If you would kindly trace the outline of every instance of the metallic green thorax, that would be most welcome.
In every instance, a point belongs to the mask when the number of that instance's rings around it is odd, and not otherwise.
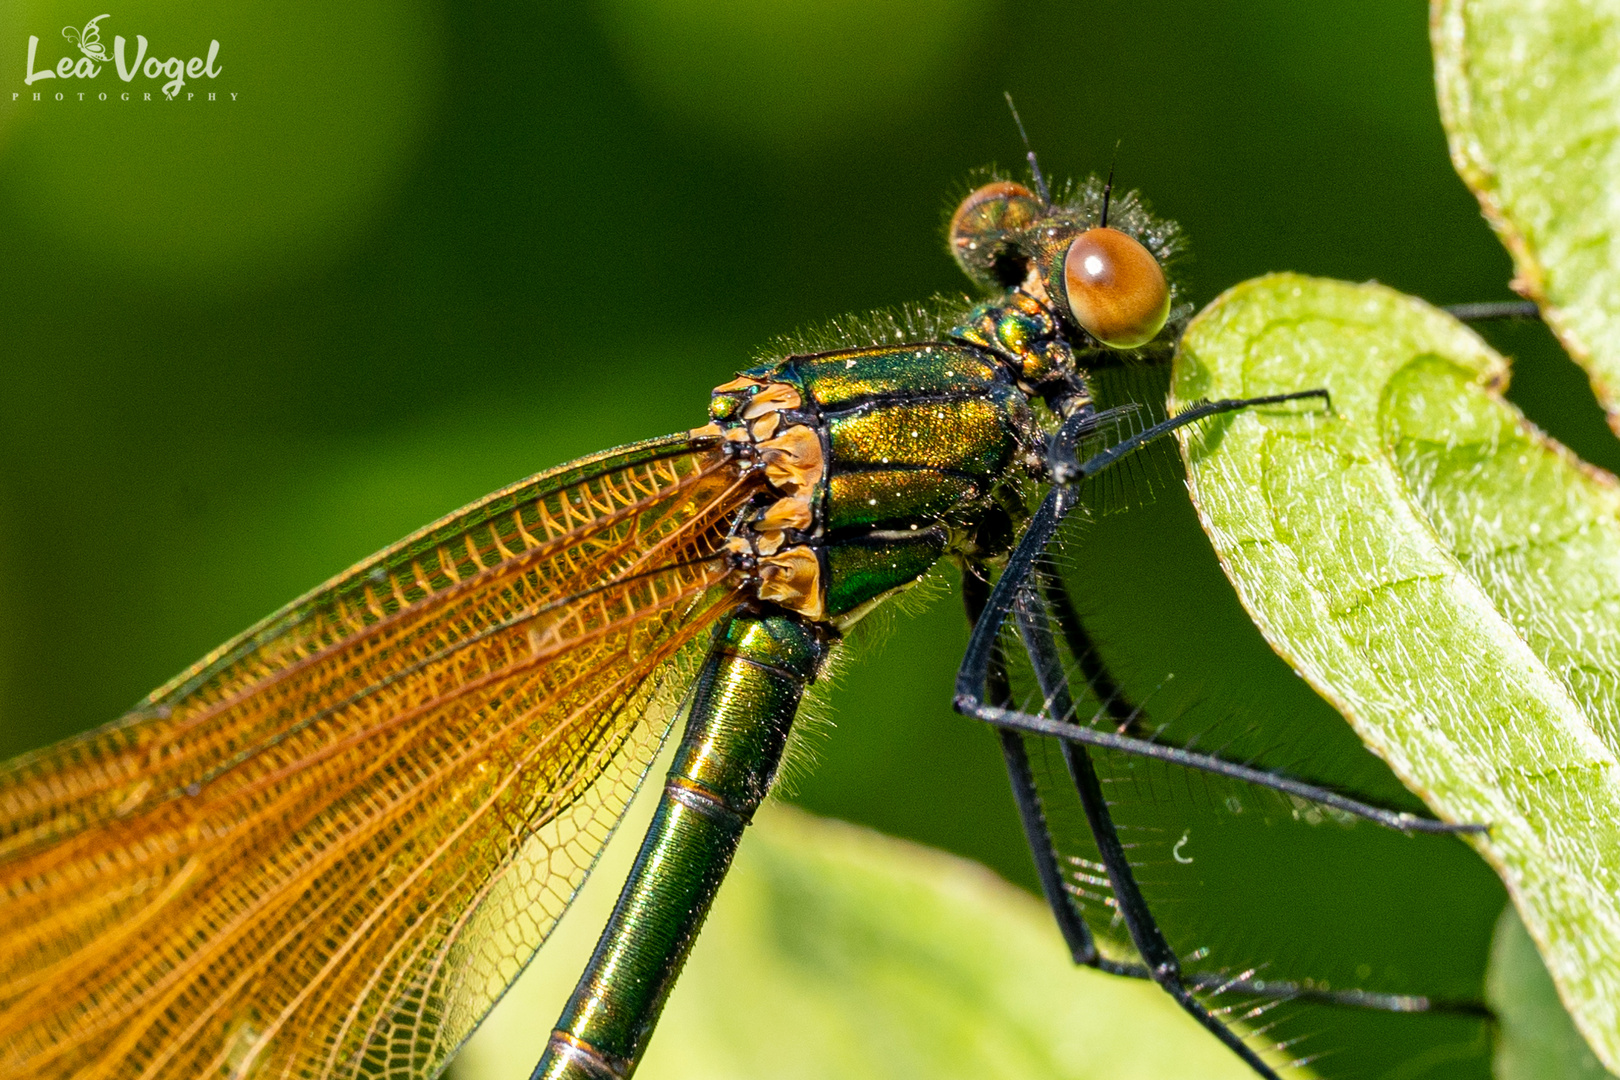
[[[794,357],[749,371],[748,375],[791,385],[803,394],[806,419],[822,437],[826,474],[814,502],[816,526],[806,538],[821,556],[828,618],[840,619],[922,576],[990,506],[995,487],[1039,461],[1043,439],[1025,395],[1005,365],[987,350],[953,341],[876,347]]]
[[[585,973],[568,1004],[533,1080],[618,1080],[632,1073],[726,872],[743,831],[774,779],[805,684],[813,679],[827,655],[829,632],[792,616],[746,613],[734,616],[724,625],[698,679],[685,734],[654,818],[629,879]]]

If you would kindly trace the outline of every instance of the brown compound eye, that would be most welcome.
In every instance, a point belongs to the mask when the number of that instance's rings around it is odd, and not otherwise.
[[[997,264],[1007,261],[1006,239],[1009,234],[1028,228],[1042,213],[1042,205],[1035,195],[1022,185],[1011,181],[997,181],[982,186],[968,195],[953,213],[949,228],[949,243],[953,255],[969,277],[984,284],[1013,284],[1002,279],[1010,269]]]
[[[1115,349],[1135,348],[1152,340],[1163,327],[1169,314],[1170,294],[1164,274],[1155,257],[1137,240],[1113,228],[1099,227],[1083,232],[1072,241],[1064,260],[1064,284],[1069,308],[1077,324],[1100,343]]]

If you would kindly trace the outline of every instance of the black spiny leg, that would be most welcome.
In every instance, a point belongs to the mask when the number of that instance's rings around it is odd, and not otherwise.
[[[1100,955],[1094,939],[1070,895],[1059,864],[1057,852],[1030,766],[1023,734],[1001,727],[997,732],[1020,820],[1035,865],[1042,891],[1063,936],[1074,963],[1119,974],[1146,977],[1147,971],[1109,961]],[[976,624],[982,614],[988,594],[988,585],[983,566],[963,566],[963,598],[970,624]],[[985,687],[986,699],[1004,708],[1011,705],[1011,692],[1004,659],[998,644],[993,644]]]
[[[1048,465],[1055,484],[1031,519],[986,604],[986,617],[977,623],[957,679],[957,710],[997,725],[1123,751],[1249,782],[1308,800],[1403,832],[1485,832],[1485,825],[1453,824],[1401,811],[1390,810],[1299,779],[1152,740],[1069,724],[1066,717],[1045,718],[989,705],[980,697],[994,640],[1061,521],[1076,506],[1076,486],[1152,442],[1204,417],[1258,406],[1314,398],[1329,401],[1325,389],[1198,403],[1081,461],[1077,457],[1078,442],[1096,430],[1098,416],[1078,413],[1067,419],[1052,439]]]
[[[1310,390],[1242,399],[1224,399],[1194,403],[1174,416],[1148,427],[1081,461],[1077,458],[1077,447],[1080,439],[1095,432],[1100,414],[1077,413],[1065,421],[1053,437],[1048,456],[1048,465],[1052,480],[1057,485],[1073,485],[1102,472],[1142,447],[1168,435],[1177,429],[1210,416],[1259,406],[1315,398],[1331,409],[1330,395],[1323,389]]]
[[[1266,1062],[1195,998],[1192,988],[1183,980],[1178,958],[1162,934],[1138,886],[1104,798],[1098,778],[1085,746],[1066,739],[1061,748],[1113,889],[1118,911],[1152,979],[1175,999],[1179,1005],[1263,1077],[1281,1080]],[[1021,591],[1014,609],[1020,635],[1032,663],[1050,716],[1067,717],[1073,713],[1066,679],[1050,628],[1050,613],[1034,586]]]
[[[1078,414],[1068,419],[1053,440],[1050,469],[1057,483],[1031,518],[994,589],[986,597],[983,578],[965,573],[965,599],[975,625],[957,677],[955,708],[998,727],[1020,816],[1048,899],[1076,963],[1158,982],[1190,1013],[1263,1076],[1276,1074],[1193,996],[1194,990],[1237,992],[1399,1012],[1437,1011],[1480,1017],[1491,1015],[1478,1003],[1356,991],[1322,991],[1270,980],[1259,984],[1209,973],[1183,974],[1135,882],[1085,746],[1094,745],[1155,758],[1293,794],[1396,829],[1439,833],[1477,831],[1483,826],[1455,825],[1381,808],[1284,775],[1124,734],[1135,713],[1095,654],[1062,583],[1038,573],[1035,567],[1063,520],[1076,504],[1074,484],[1102,471],[1148,443],[1200,418],[1259,405],[1315,397],[1328,400],[1325,390],[1201,403],[1080,462],[1074,449],[1097,429],[1098,417]],[[1022,738],[1024,733],[1058,737],[1130,934],[1147,966],[1109,961],[1100,954],[1063,881],[1057,851],[1038,798]],[[1045,717],[1010,708],[1010,690],[997,636],[1009,615],[1013,615],[1046,699]],[[1050,629],[1054,619],[1117,731],[1099,731],[1076,724],[1066,678]]]
[[[984,697],[999,631],[1058,525],[1076,503],[1071,487],[1054,487],[1036,511],[985,604],[984,614],[975,624],[957,679],[954,706],[958,711],[1001,728],[1120,751],[1236,779],[1305,799],[1400,831],[1442,833],[1485,831],[1484,825],[1454,824],[1371,804],[1294,777],[1155,740],[1076,724],[1068,717],[1034,715],[993,703]]]
[[[1061,857],[1048,824],[1029,763],[1024,734],[1004,727],[997,729],[1014,799],[1045,897],[1075,963],[1119,976],[1151,980],[1154,975],[1143,965],[1112,960],[1102,955],[1071,895],[1061,869]],[[1231,992],[1250,997],[1293,1000],[1387,1012],[1434,1012],[1485,1019],[1493,1014],[1478,1001],[1437,999],[1421,995],[1383,993],[1363,990],[1326,990],[1274,978],[1259,981],[1208,972],[1183,973],[1183,981],[1195,989],[1219,993]],[[1104,703],[1104,714],[1121,725],[1134,721],[1138,711],[1117,686],[1086,633],[1065,586],[1059,578],[1043,575],[1051,611],[1073,655],[1087,657],[1080,670],[1095,696]],[[987,605],[988,587],[983,566],[969,566],[963,573],[964,604],[971,624],[977,625]],[[1005,709],[1011,702],[1011,694],[1000,646],[995,640],[985,686],[985,700]]]
[[[1133,706],[1108,670],[1079,617],[1077,609],[1060,575],[1042,575],[1048,606],[1055,618],[1066,644],[1090,690],[1101,706],[1101,714],[1114,722],[1117,730],[1122,732],[1132,727],[1139,716],[1139,710]]]

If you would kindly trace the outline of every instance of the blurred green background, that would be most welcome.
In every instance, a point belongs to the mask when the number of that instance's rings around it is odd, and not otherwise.
[[[22,85],[29,33],[47,62],[70,52],[60,33],[100,12],[55,2],[17,2],[0,17],[0,752],[18,752],[106,721],[224,638],[373,549],[494,487],[585,452],[699,423],[709,393],[775,335],[840,314],[966,288],[942,246],[941,222],[973,166],[1022,163],[1001,91],[1012,91],[1050,176],[1105,171],[1118,141],[1118,178],[1186,228],[1193,256],[1181,269],[1194,303],[1270,269],[1382,281],[1441,303],[1506,298],[1511,266],[1449,164],[1434,104],[1424,5],[1408,0],[1356,4],[825,0],[767,3],[642,0],[454,6],[423,0],[268,0],[167,4],[135,0],[101,21],[102,41],[144,34],[158,57],[201,55],[218,38],[220,73],[167,100],[121,102],[116,74]],[[796,783],[799,804],[972,856],[1018,883],[1033,884],[992,736],[949,711],[951,677],[966,634],[954,598],[942,596],[841,677],[815,771]],[[1088,601],[1127,668],[1151,683],[1171,671],[1226,708],[1312,710],[1313,702],[1244,622],[1178,491],[1143,512],[1106,522],[1083,557],[1104,587]],[[1501,891],[1468,851],[1452,843],[1408,872],[1349,851],[1331,874],[1378,879],[1449,928],[1444,942],[1365,931],[1474,987]],[[1513,395],[1540,422],[1602,465],[1620,460],[1580,377],[1537,326],[1491,332],[1520,361]],[[1325,917],[1301,898],[1336,889],[1279,886],[1277,911],[1251,929],[1295,952],[1315,950]],[[1343,1075],[1455,1075],[1413,1045]]]

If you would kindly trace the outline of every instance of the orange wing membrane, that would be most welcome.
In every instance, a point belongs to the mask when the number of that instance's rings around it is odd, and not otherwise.
[[[743,587],[724,552],[738,516],[764,482],[702,431],[603,453],[500,491],[367,560],[205,658],[116,724],[0,767],[0,889],[7,926],[0,940],[0,1076],[157,1078],[433,1075],[529,960],[579,887],[657,751],[713,624],[741,599]]]

